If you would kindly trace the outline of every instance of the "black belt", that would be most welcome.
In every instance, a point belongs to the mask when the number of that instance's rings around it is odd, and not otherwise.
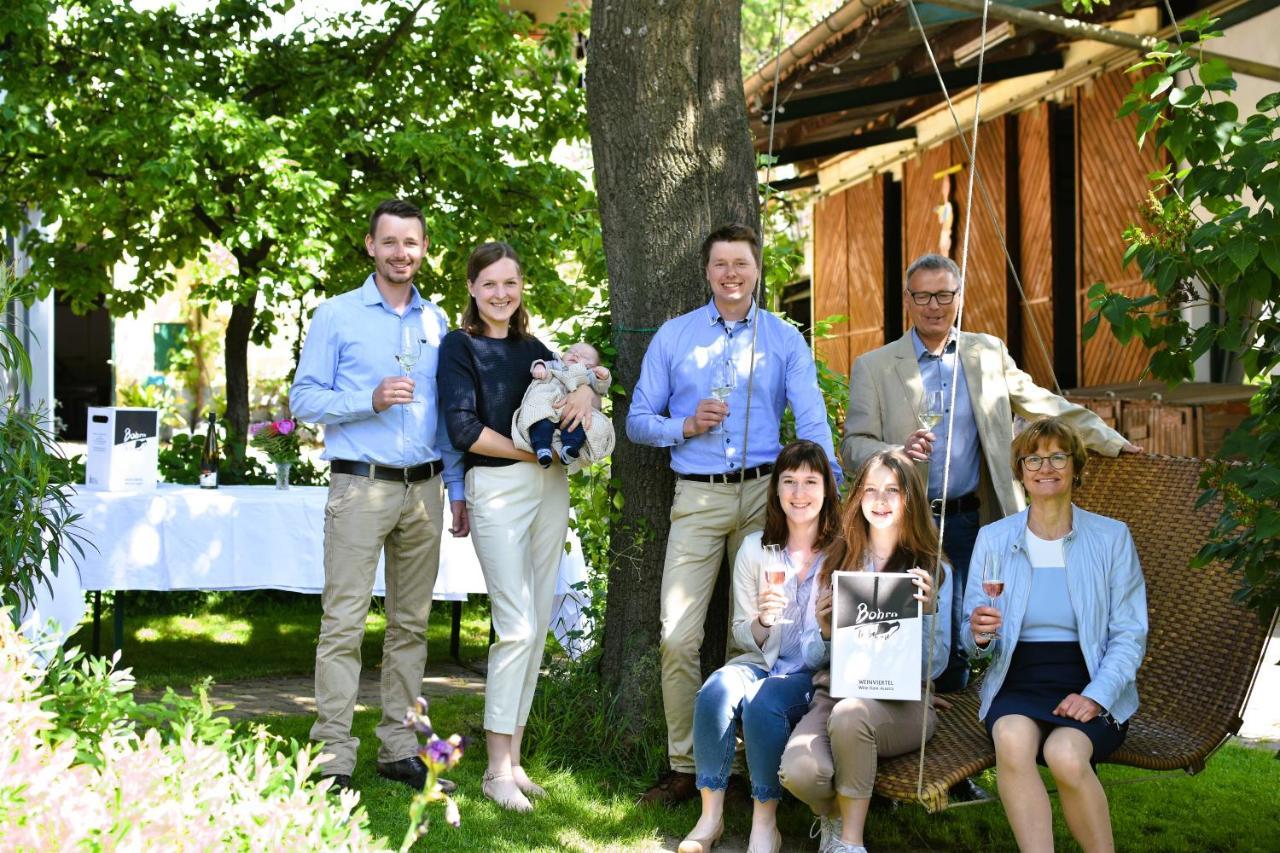
[[[736,483],[746,480],[753,480],[771,474],[774,464],[768,463],[741,471],[721,474],[678,474],[678,479],[709,483]]]
[[[946,516],[964,512],[976,511],[980,509],[981,501],[975,493],[970,493],[944,502],[940,499],[935,499],[930,502],[931,511],[935,516],[943,514],[944,508]]]
[[[345,474],[381,480],[407,483],[413,483],[427,480],[439,474],[443,467],[443,461],[437,460],[407,468],[402,468],[345,460],[332,460],[329,465],[332,473]]]

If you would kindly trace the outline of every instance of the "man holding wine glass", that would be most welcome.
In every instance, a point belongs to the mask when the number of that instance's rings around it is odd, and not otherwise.
[[[928,253],[912,262],[905,274],[904,304],[912,326],[900,339],[857,358],[850,373],[850,397],[841,452],[846,469],[854,469],[874,453],[891,446],[901,446],[927,473],[928,495],[936,517],[946,513],[943,547],[952,564],[959,590],[965,588],[974,541],[980,526],[1019,511],[1025,505],[1004,462],[1013,439],[1013,418],[1063,417],[1082,434],[1087,447],[1105,455],[1141,451],[1092,412],[1040,387],[1014,363],[1002,341],[990,335],[957,331],[956,322],[964,299],[959,289],[960,271],[951,259]],[[959,649],[958,633],[960,596],[956,596],[953,616],[952,661],[937,682],[939,692],[959,691],[968,681],[968,663]]]
[[[426,781],[426,767],[417,756],[417,737],[402,725],[403,715],[420,693],[427,652],[424,634],[438,566],[443,510],[442,478],[449,493],[455,537],[468,533],[461,456],[450,446],[437,411],[436,378],[438,347],[449,328],[443,310],[420,295],[413,282],[428,245],[423,213],[408,202],[390,199],[373,212],[364,244],[375,268],[361,287],[325,301],[314,312],[290,392],[291,411],[299,419],[324,424],[324,458],[330,462],[330,487],[325,511],[323,615],[316,655],[317,719],[310,734],[330,757],[321,767],[335,788],[350,788],[359,740],[350,732],[361,668],[361,644],[379,557],[385,550],[386,620],[381,685],[383,712],[376,731],[380,740],[377,773],[419,789]]]
[[[785,408],[792,407],[797,437],[815,442],[826,452],[838,479],[840,475],[811,351],[797,329],[754,303],[754,295],[761,271],[760,241],[753,228],[728,224],[710,233],[702,244],[701,259],[712,297],[705,306],[663,323],[647,349],[627,417],[627,435],[634,443],[671,448],[671,465],[677,476],[661,589],[661,656],[663,696],[671,770],[644,796],[644,802],[678,802],[696,797],[693,748],[693,701],[702,682],[699,657],[705,619],[726,548],[732,559],[748,534],[763,529],[767,487],[772,466],[781,449],[780,426]]]

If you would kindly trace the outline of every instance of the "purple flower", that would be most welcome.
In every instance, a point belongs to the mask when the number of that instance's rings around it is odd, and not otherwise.
[[[251,437],[255,436],[271,424],[268,422],[260,422],[249,425],[249,436]]]
[[[274,423],[274,426],[277,433],[281,435],[288,435],[294,431],[295,427],[295,422],[290,419],[284,419]]]
[[[453,750],[448,741],[433,737],[425,746],[424,750],[425,752],[424,760],[430,765],[434,765],[440,767],[447,765],[450,756]]]

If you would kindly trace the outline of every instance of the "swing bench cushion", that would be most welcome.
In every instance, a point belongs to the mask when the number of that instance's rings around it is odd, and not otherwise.
[[[1218,500],[1197,509],[1201,460],[1149,456],[1091,457],[1083,485],[1072,496],[1079,506],[1126,522],[1134,538],[1146,579],[1150,628],[1146,656],[1137,676],[1140,705],[1122,746],[1107,761],[1152,770],[1183,770],[1194,774],[1202,770],[1208,757],[1241,726],[1241,715],[1261,659],[1268,631],[1253,612],[1231,601],[1238,580],[1219,562],[1204,568],[1189,568],[1189,562],[1206,540],[1222,509]],[[975,682],[965,690],[945,697],[954,707],[939,713],[936,731],[926,747],[922,790],[917,798],[919,751],[880,762],[875,793],[898,800],[920,800],[930,812],[947,807],[949,787],[994,765],[994,748],[978,716],[978,687]]]

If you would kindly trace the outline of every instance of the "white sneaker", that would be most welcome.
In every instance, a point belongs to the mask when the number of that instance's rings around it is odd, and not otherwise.
[[[842,832],[842,821],[840,817],[820,816],[816,819],[816,827],[811,828],[810,837],[814,837],[816,828],[819,842],[819,853],[827,853],[838,849],[835,845],[844,844],[840,840]]]
[[[840,840],[838,836],[833,840],[832,846],[829,849],[829,853],[868,853],[867,848],[862,845],[857,845],[846,843]]]

